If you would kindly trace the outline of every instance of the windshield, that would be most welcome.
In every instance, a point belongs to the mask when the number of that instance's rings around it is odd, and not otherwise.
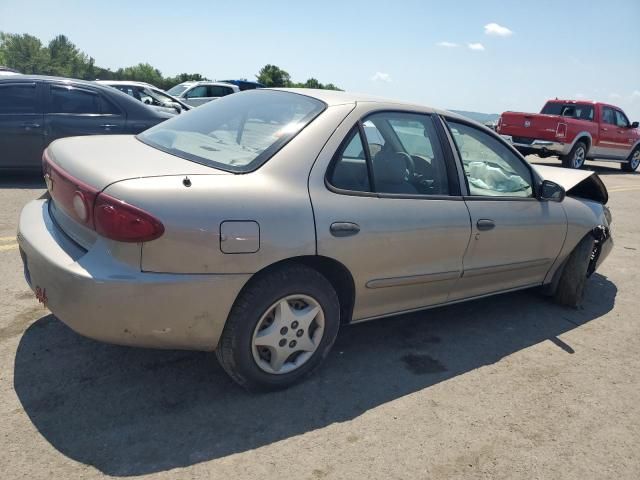
[[[182,84],[180,84],[173,87],[167,91],[170,95],[174,96],[178,96],[186,90],[189,87]]]
[[[175,155],[195,162],[229,171],[244,172],[255,169],[267,160],[325,109],[325,104],[316,99],[293,93],[268,90],[254,90],[227,96],[214,102],[210,102],[174,119],[162,123],[138,135],[140,140],[151,146]]]

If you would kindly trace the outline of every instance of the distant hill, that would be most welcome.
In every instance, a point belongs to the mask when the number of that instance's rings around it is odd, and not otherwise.
[[[497,121],[500,115],[498,114],[491,114],[476,112],[468,111],[450,110],[450,111],[469,118],[480,123],[492,123]]]

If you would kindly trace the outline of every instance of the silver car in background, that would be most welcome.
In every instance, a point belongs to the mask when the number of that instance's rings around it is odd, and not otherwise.
[[[155,86],[144,82],[109,80],[98,80],[97,83],[113,87],[151,107],[155,110],[173,114],[179,114],[192,108],[192,107]]]
[[[28,284],[57,317],[81,334],[107,342],[146,347],[215,350],[223,367],[237,383],[253,390],[285,388],[312,372],[326,357],[342,325],[528,288],[542,287],[564,305],[577,306],[582,299],[585,281],[605,258],[612,247],[606,189],[595,173],[529,165],[521,155],[492,131],[455,114],[420,106],[329,91],[259,89],[232,95],[165,122],[138,135],[61,139],[45,151],[44,170],[50,197],[31,201],[21,213],[18,238]]]
[[[236,85],[229,83],[205,81],[188,81],[177,85],[168,90],[169,94],[177,98],[191,106],[196,107],[231,94],[239,92],[240,88]]]

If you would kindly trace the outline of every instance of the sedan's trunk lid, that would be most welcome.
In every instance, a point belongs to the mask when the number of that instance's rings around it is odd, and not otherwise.
[[[91,212],[87,214],[88,219],[84,221],[79,217],[74,204],[76,194],[80,192],[82,198],[87,200],[86,210],[91,211],[96,196],[110,185],[124,180],[151,177],[210,175],[230,175],[229,173],[189,161],[158,150],[143,143],[132,136],[105,136],[75,137],[62,139],[51,144],[45,154],[46,161],[44,166],[47,188],[52,199],[49,210],[59,227],[71,238],[83,248],[88,249],[94,244],[98,235],[93,227]]]
[[[161,151],[144,144],[133,136],[125,135],[109,135],[107,136],[91,136],[66,138],[52,143],[48,150],[50,160],[67,173],[100,191],[115,182],[128,179],[156,176],[212,174],[229,174],[223,171],[189,161]]]

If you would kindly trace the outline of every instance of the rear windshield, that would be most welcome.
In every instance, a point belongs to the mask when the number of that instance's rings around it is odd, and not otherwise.
[[[188,160],[229,171],[244,172],[253,170],[265,162],[324,110],[326,105],[321,101],[299,94],[269,90],[253,90],[226,96],[168,120],[138,135],[138,139],[151,146]]]
[[[593,121],[594,115],[594,109],[593,105],[581,104],[569,104],[561,102],[549,102],[542,108],[541,114],[556,115],[584,120]]]

